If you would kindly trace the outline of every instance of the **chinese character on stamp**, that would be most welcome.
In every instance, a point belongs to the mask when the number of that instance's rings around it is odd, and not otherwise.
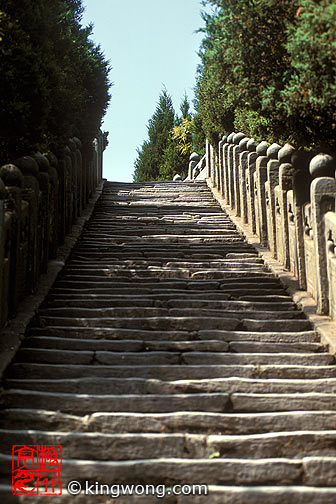
[[[12,486],[14,495],[62,495],[62,483],[61,479],[62,471],[62,446],[58,445],[12,445]]]

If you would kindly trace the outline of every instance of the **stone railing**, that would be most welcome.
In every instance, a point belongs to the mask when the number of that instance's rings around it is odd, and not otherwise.
[[[219,194],[233,214],[239,217],[258,238],[261,244],[269,249],[274,257],[297,278],[299,288],[308,291],[316,301],[318,314],[330,315],[332,319],[336,319],[336,182],[335,177],[336,159],[326,154],[315,155],[304,150],[297,150],[289,144],[282,146],[275,144],[270,145],[265,142],[257,144],[242,133],[232,133],[223,137],[215,150],[207,141],[205,160],[206,168],[203,172],[203,178],[209,178]],[[196,158],[190,162],[189,179],[195,179],[194,173],[200,172],[200,162]]]
[[[102,178],[102,161],[104,146],[103,136],[101,134],[94,142],[94,155],[87,160],[79,138],[70,139],[64,149],[56,155],[51,153],[47,155],[36,153],[33,157],[25,156],[15,160],[13,164],[0,166],[0,328],[4,326],[7,320],[15,316],[19,302],[27,295],[35,292],[40,274],[47,273],[49,259],[55,259],[58,246],[63,244],[66,236],[70,233],[73,224],[80,215]]]

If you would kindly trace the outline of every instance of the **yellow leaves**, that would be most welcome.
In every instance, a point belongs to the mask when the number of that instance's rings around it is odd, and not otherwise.
[[[178,141],[179,150],[183,154],[187,154],[191,151],[192,145],[191,141],[187,141],[190,139],[193,120],[189,121],[189,118],[183,117],[180,125],[175,126],[171,132],[173,139]]]

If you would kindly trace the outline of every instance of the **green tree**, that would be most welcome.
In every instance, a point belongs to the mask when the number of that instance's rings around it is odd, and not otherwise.
[[[288,28],[289,35],[286,47],[291,59],[291,76],[286,84],[282,94],[281,112],[283,113],[296,124],[295,138],[298,143],[307,143],[324,149],[336,151],[336,11],[336,5],[334,0],[302,0],[296,13],[295,20]]]
[[[175,116],[174,125],[170,133],[168,144],[165,150],[159,171],[159,178],[162,180],[171,180],[178,173],[183,179],[187,177],[189,158],[192,148],[192,123],[193,125],[192,115],[190,111],[190,105],[186,94],[185,93],[180,106],[180,116]]]
[[[82,27],[80,23],[83,10],[81,0],[2,0],[0,12],[0,63],[1,67],[0,94],[1,123],[0,128],[0,151],[1,163],[9,161],[21,154],[26,154],[37,149],[45,150],[58,148],[70,136],[78,136],[88,147],[99,130],[109,99],[109,66],[99,46],[95,46],[90,39],[91,27]]]
[[[134,181],[141,182],[156,180],[159,179],[160,167],[163,161],[165,151],[170,141],[170,133],[174,125],[175,112],[173,106],[172,100],[166,89],[162,89],[156,109],[148,124],[148,138],[137,151],[138,155],[134,165],[135,168],[133,176]]]
[[[292,0],[241,0],[208,0],[215,8],[212,14],[203,14],[206,25],[204,29],[205,36],[200,52],[202,62],[198,74],[196,90],[203,130],[213,143],[217,143],[219,133],[236,129],[242,129],[251,136],[271,137],[282,133],[283,125],[277,114],[277,106],[281,98],[281,92],[284,88],[290,63],[288,52],[286,48],[287,34],[287,23],[294,19],[298,3]]]

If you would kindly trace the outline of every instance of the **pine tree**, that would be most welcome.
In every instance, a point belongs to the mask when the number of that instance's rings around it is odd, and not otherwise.
[[[154,113],[148,124],[148,140],[145,140],[141,147],[137,149],[138,156],[134,164],[135,170],[133,176],[133,180],[137,182],[142,182],[156,180],[159,178],[160,167],[163,163],[164,153],[170,141],[170,133],[174,125],[175,113],[171,97],[168,93],[166,89],[163,89],[160,95],[158,104]]]

